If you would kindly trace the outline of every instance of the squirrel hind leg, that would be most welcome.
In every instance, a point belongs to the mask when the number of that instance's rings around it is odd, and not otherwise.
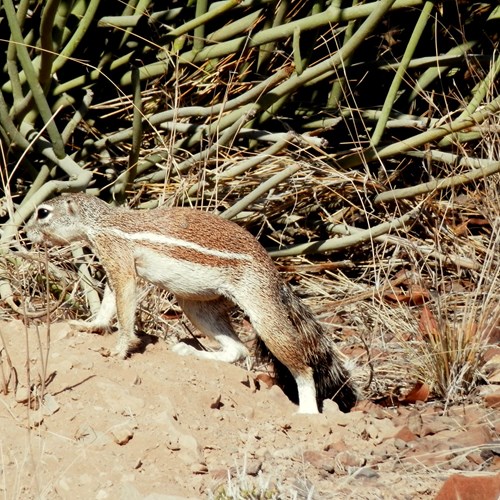
[[[298,413],[303,414],[318,414],[319,412],[316,393],[316,388],[312,368],[309,368],[308,370],[302,373],[295,374],[294,377],[297,387],[299,403],[299,408]]]
[[[299,405],[298,414],[318,414],[319,410],[314,372],[311,367],[304,367],[303,371],[298,371],[293,374],[290,369],[273,355],[262,339],[258,338],[256,345],[256,356],[262,362],[271,362],[273,369],[275,382],[292,402]]]
[[[190,345],[183,343],[176,344],[173,348],[173,351],[181,355],[193,355],[199,358],[217,360],[232,363],[248,357],[249,353],[247,348],[239,339],[232,326],[227,313],[227,303],[225,299],[219,299],[208,301],[199,301],[182,299],[178,299],[179,304],[192,324],[205,335],[215,339],[220,344],[221,349],[217,351],[209,351],[199,350]]]

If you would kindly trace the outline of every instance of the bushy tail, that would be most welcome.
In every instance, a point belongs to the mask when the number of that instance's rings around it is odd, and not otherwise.
[[[336,401],[341,411],[348,412],[355,404],[358,398],[358,393],[340,354],[337,350],[333,342],[314,316],[312,312],[294,293],[288,285],[283,284],[280,293],[281,302],[286,309],[290,320],[294,326],[301,341],[303,348],[302,356],[305,364],[313,369],[318,407],[321,412],[323,399],[332,399]],[[298,393],[296,383],[288,368],[272,354],[260,338],[257,347],[257,352],[262,358],[267,359],[273,363],[277,383],[294,403],[298,403]]]

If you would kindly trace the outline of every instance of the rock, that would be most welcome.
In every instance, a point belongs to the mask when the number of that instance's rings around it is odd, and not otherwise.
[[[191,464],[190,469],[193,474],[202,475],[207,474],[208,472],[208,468],[206,464],[202,462],[198,463]]]
[[[487,457],[486,453],[484,454],[481,452],[476,451],[471,453],[467,454],[467,459],[475,466],[482,465],[488,457]]]
[[[467,405],[462,408],[463,422],[463,427],[472,427],[478,424],[483,423],[489,423],[490,421],[489,415],[490,411],[481,406],[477,404],[473,404],[471,405]],[[453,417],[455,416],[450,410],[450,416]]]
[[[269,388],[266,393],[269,397],[272,403],[273,407],[280,408],[286,408],[288,407],[293,408],[293,405],[280,387],[276,385],[274,385]],[[292,412],[287,412],[290,413]]]
[[[68,322],[58,322],[56,323],[52,323],[50,333],[51,341],[54,342],[69,338],[74,336],[74,331]]]
[[[33,428],[38,427],[42,424],[44,420],[44,416],[41,410],[40,409],[30,413],[30,426]]]
[[[247,462],[245,471],[247,475],[253,476],[257,476],[261,470],[262,468],[262,461],[258,460],[251,460]]]
[[[362,400],[357,402],[355,406],[351,411],[359,411],[367,413],[376,418],[379,419],[387,418],[391,416],[390,411],[383,407],[379,405],[368,400]]]
[[[474,428],[470,428],[464,432],[458,433],[451,437],[450,445],[452,448],[463,447],[475,447],[483,445],[490,442],[492,438],[490,428],[485,424],[478,426]]]
[[[408,447],[408,442],[404,440],[399,438],[395,438],[394,441],[394,445],[397,450],[403,450]]]
[[[23,404],[28,402],[30,398],[31,393],[29,389],[29,388],[23,386],[19,386],[16,391],[15,399],[17,403],[21,403]]]
[[[191,466],[192,464],[205,463],[205,459],[202,447],[194,436],[183,432],[173,418],[164,413],[163,415],[166,416],[166,431],[167,433],[166,446],[169,450],[174,451],[179,453],[179,459],[187,465]]]
[[[335,457],[335,472],[338,474],[344,475],[348,473],[351,468],[357,468],[361,467],[365,465],[365,459],[362,457],[354,453],[349,451],[341,452]]]
[[[98,382],[98,386],[101,393],[102,401],[106,403],[110,410],[118,414],[133,415],[141,412],[145,406],[144,399],[131,395],[128,388],[109,380],[103,380]]]
[[[490,394],[485,395],[484,398],[484,403],[486,407],[491,408],[500,408],[500,390],[498,390]]]
[[[410,430],[408,426],[402,426],[397,432],[394,436],[395,439],[404,441],[406,443],[417,440],[417,436]]]
[[[126,444],[132,439],[134,434],[132,429],[128,427],[124,427],[120,426],[112,430],[111,433],[113,437],[114,442],[121,446]]]
[[[254,377],[254,384],[258,390],[261,384],[268,389],[275,385],[274,379],[269,375],[265,373],[260,373]]]
[[[334,401],[330,399],[326,399],[323,401],[322,408],[322,413],[325,414],[330,414],[335,415],[340,412],[340,410],[338,404]]]
[[[109,499],[109,494],[106,490],[102,489],[101,489],[99,490],[98,490],[95,496],[95,499],[98,500],[106,500],[108,497]]]
[[[210,478],[217,482],[225,482],[235,475],[236,472],[234,468],[220,469],[221,468],[217,469],[210,470]]]
[[[372,479],[380,477],[379,473],[373,469],[369,467],[363,467],[357,471],[356,472],[355,476],[357,477],[355,478],[363,478]]]
[[[495,476],[476,476],[454,475],[450,476],[438,493],[435,500],[454,500],[458,499],[465,500],[498,500],[500,493],[500,473]]]
[[[345,441],[341,439],[341,440],[330,443],[323,449],[328,452],[329,452],[330,455],[335,455],[339,453],[340,452],[346,451],[348,450],[348,446],[346,445]]]
[[[144,500],[144,496],[140,494],[140,493],[137,489],[132,483],[128,482],[123,482],[121,486],[121,493],[120,498],[125,498],[128,500]]]
[[[444,431],[458,428],[457,423],[455,419],[447,417],[436,417],[430,421],[423,424],[420,432],[420,436],[425,436],[437,434]]]
[[[381,419],[373,419],[372,423],[367,426],[367,431],[370,436],[376,444],[381,442],[386,439],[390,438],[394,436],[395,427],[393,422],[388,418]]]
[[[335,470],[335,460],[328,454],[324,452],[314,451],[309,450],[304,452],[303,456],[304,460],[308,462],[315,467],[330,473],[333,473]]]
[[[347,413],[343,413],[339,408],[338,404],[334,401],[329,399],[325,399],[323,403],[322,414],[327,416],[329,424],[335,424],[343,427],[348,426],[352,419],[352,414]]]
[[[407,426],[411,432],[417,436],[421,436],[422,434],[423,418],[418,410],[414,410],[410,412],[407,418]]]
[[[436,439],[437,438],[426,438],[418,441],[418,446],[409,449],[406,455],[406,460],[410,463],[414,463],[420,466],[434,467],[437,466],[442,467],[455,457],[454,453],[449,450],[449,442]]]
[[[53,415],[55,413],[60,409],[60,406],[56,399],[50,394],[46,394],[44,397],[42,406],[41,408],[44,415],[47,416]]]

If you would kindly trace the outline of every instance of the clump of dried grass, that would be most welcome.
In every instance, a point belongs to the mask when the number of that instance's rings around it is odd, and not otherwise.
[[[299,498],[306,500],[312,500],[314,497],[314,488],[306,478],[296,478],[293,485],[287,484],[284,478],[274,477],[270,474],[260,471],[255,475],[249,475],[247,471],[245,462],[242,467],[235,467],[228,471],[228,476],[226,481],[221,481],[221,484],[217,485],[207,492],[209,500],[273,500],[286,499],[295,500]]]
[[[472,289],[463,293],[458,297],[452,292],[446,295],[437,296],[434,315],[429,309],[424,309],[420,321],[420,331],[423,341],[421,375],[429,380],[438,396],[448,403],[468,397],[479,383],[484,382],[484,376],[481,372],[484,351],[494,342],[490,335],[500,321],[500,302],[499,298],[500,280],[500,273],[498,265],[498,256],[500,248],[500,226],[498,218],[494,226],[486,260]]]

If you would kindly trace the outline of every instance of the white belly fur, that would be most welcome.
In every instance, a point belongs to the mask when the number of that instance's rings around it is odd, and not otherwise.
[[[227,288],[228,280],[224,267],[210,267],[187,261],[175,259],[167,256],[162,256],[151,250],[144,248],[140,248],[136,251],[135,260],[137,274],[144,279],[160,287],[168,290],[180,298],[200,300],[211,300],[221,296]]]

